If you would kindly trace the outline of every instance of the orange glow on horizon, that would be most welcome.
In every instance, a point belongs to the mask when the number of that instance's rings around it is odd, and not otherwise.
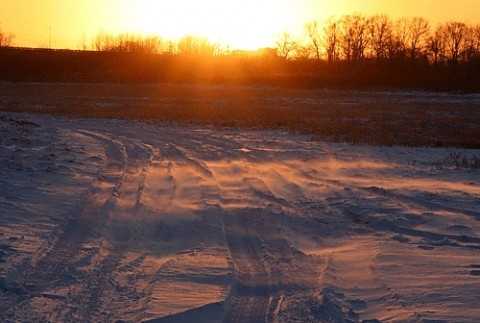
[[[356,13],[368,15],[385,14],[396,20],[404,16],[418,16],[426,18],[433,25],[450,20],[459,20],[471,23],[480,23],[480,0],[458,0],[454,2],[447,0],[295,0],[105,0],[30,0],[26,1],[10,0],[2,0],[2,11],[0,15],[0,28],[4,31],[15,34],[14,45],[36,47],[73,48],[91,47],[94,38],[101,30],[112,34],[125,33],[140,33],[146,35],[160,35],[163,39],[176,40],[188,34],[207,38],[211,41],[235,49],[252,49],[275,46],[275,37],[286,31],[295,36],[302,36],[306,22],[314,20],[321,22],[332,16],[339,16]]]
[[[166,7],[162,2],[154,0],[138,0],[131,13],[132,18],[127,29],[146,34],[159,34],[163,37],[170,39],[178,39],[188,34],[209,38],[212,42],[228,45],[233,48],[254,49],[271,45],[278,30],[282,31],[299,17],[295,12],[298,8],[291,1],[277,0],[245,0],[241,2],[233,1],[216,0],[192,1],[180,0],[169,2],[168,9],[169,15],[162,15],[162,18],[158,18],[159,14]]]

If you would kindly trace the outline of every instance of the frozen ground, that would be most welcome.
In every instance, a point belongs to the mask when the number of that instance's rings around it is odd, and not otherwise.
[[[418,148],[387,148],[316,142],[282,132],[219,130],[206,127],[164,126],[148,122],[73,120],[36,115],[5,113],[0,115],[0,322],[79,322],[264,322],[478,322],[480,313],[480,170],[468,168],[478,162],[480,151]]]

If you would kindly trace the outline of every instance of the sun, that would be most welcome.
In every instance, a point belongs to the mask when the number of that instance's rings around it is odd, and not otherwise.
[[[245,0],[241,1],[233,0],[205,0],[201,1],[195,0],[191,1],[187,0],[164,1],[156,0],[133,0],[125,8],[126,26],[133,31],[145,34],[158,34],[165,38],[172,39],[177,39],[187,35],[193,35],[206,37],[211,41],[220,43],[224,45],[228,45],[233,49],[255,49],[274,45],[274,35],[288,29],[297,10],[295,2],[284,0]]]

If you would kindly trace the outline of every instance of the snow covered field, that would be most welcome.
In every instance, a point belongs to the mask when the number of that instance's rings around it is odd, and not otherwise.
[[[480,316],[480,171],[477,166],[480,150],[380,147],[316,142],[280,131],[222,130],[197,126],[168,126],[152,122],[58,118],[45,115],[0,113],[0,322],[116,322],[384,322],[478,322]]]

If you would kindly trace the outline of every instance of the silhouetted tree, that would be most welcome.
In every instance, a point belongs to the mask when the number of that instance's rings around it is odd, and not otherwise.
[[[475,58],[480,57],[480,24],[478,24],[474,26],[467,26],[466,34],[465,39],[465,43],[464,56],[463,60],[468,61]]]
[[[467,28],[466,24],[462,22],[455,21],[451,21],[444,24],[440,25],[439,29],[442,35],[444,40],[445,48],[449,55],[448,57],[452,62],[457,63],[459,60],[461,54],[464,49],[465,39]]]
[[[433,35],[429,36],[428,40],[427,41],[427,49],[430,54],[431,58],[431,62],[435,65],[438,63],[444,58],[445,54],[444,37],[443,39],[442,31],[437,28],[437,29]]]
[[[475,56],[476,58],[480,58],[480,24],[478,24],[474,26],[473,25],[472,30],[473,45],[475,52]]]
[[[409,22],[408,18],[401,18],[395,22],[393,31],[389,46],[389,58],[399,57],[402,58],[406,56],[408,40],[409,38]]]
[[[313,53],[315,58],[315,59],[320,60],[321,54],[321,39],[319,31],[319,29],[317,21],[313,21],[308,23],[305,25],[305,30],[309,43],[309,47]]]
[[[339,59],[339,47],[340,29],[339,23],[334,17],[330,17],[324,24],[323,33],[323,43],[325,47],[328,62],[331,63]]]
[[[163,41],[161,37],[156,35],[152,35],[145,38],[141,38],[140,40],[142,45],[140,48],[141,51],[146,53],[153,54],[157,54],[164,51],[163,44],[164,46]]]
[[[343,51],[344,58],[347,60],[356,60],[364,58],[367,45],[367,18],[363,16],[359,15],[348,15],[342,17],[341,22],[341,39],[341,47]]]
[[[415,60],[420,50],[425,47],[425,42],[428,36],[430,29],[429,22],[425,19],[420,17],[415,17],[409,21],[409,29],[408,36],[410,57]]]
[[[312,59],[317,59],[316,53],[314,48],[311,44],[307,43],[308,44],[302,44],[298,43],[295,49],[295,58],[305,60]]]
[[[12,45],[14,37],[15,37],[14,34],[10,33],[3,32],[1,28],[0,31],[0,48],[3,47],[8,47]]]
[[[218,54],[218,45],[210,43],[207,38],[189,35],[187,35],[179,40],[177,44],[177,49],[179,54],[199,56],[214,56]]]
[[[369,43],[371,51],[375,58],[379,59],[382,58],[386,58],[388,52],[389,44],[392,38],[393,24],[389,17],[385,15],[375,15],[369,19],[368,26],[369,39]]]
[[[298,46],[298,42],[287,32],[284,32],[278,37],[276,41],[277,51],[278,55],[286,60],[290,58],[296,50]]]
[[[110,34],[104,31],[100,31],[95,37],[93,41],[93,46],[95,50],[100,51],[110,51],[113,46],[113,36]]]

